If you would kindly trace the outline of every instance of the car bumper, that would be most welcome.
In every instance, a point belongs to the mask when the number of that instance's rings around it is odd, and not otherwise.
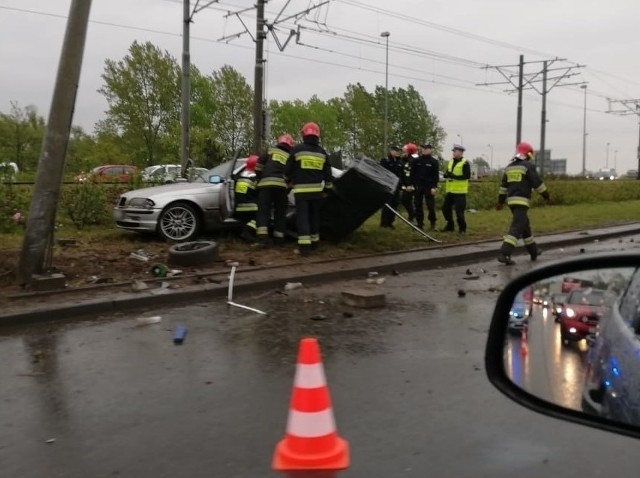
[[[595,334],[597,325],[585,323],[580,321],[572,320],[567,320],[565,319],[563,323],[564,332],[565,332],[564,336],[566,339],[578,341],[587,337],[588,335]]]
[[[120,208],[114,208],[114,218],[117,227],[122,229],[139,232],[156,232],[158,221],[161,211],[160,209],[142,209]]]

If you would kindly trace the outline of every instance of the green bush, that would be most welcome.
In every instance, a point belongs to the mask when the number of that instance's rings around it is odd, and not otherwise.
[[[68,185],[63,188],[60,205],[60,211],[66,214],[69,220],[75,225],[78,230],[90,225],[106,225],[110,223],[111,217],[109,213],[108,203],[107,188],[102,185],[89,181],[72,185]]]
[[[0,233],[7,233],[15,232],[24,227],[31,198],[31,188],[14,185],[10,183],[0,183]]]

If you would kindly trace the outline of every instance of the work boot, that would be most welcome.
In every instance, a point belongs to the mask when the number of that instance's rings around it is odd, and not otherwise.
[[[439,231],[441,232],[453,232],[455,229],[454,224],[448,222],[444,228]]]
[[[512,265],[516,263],[512,260],[510,255],[501,252],[496,259],[500,262],[506,265]]]
[[[257,238],[253,232],[248,228],[244,228],[240,235],[241,239],[247,242],[256,242]]]
[[[530,255],[531,261],[535,262],[540,254],[542,253],[542,250],[539,248],[534,243],[534,245],[527,247],[527,249]]]

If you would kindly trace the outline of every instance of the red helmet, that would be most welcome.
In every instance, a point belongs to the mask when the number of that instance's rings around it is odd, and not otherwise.
[[[293,137],[289,134],[283,134],[278,138],[277,143],[280,144],[285,144],[289,146],[289,147],[293,147],[294,146],[294,142]]]
[[[407,153],[406,154],[410,155],[417,154],[418,150],[417,145],[413,143],[408,143],[403,146],[403,151]]]
[[[254,172],[256,168],[256,167],[259,157],[258,155],[253,155],[253,154],[248,157],[246,162],[244,171],[247,172]]]
[[[516,155],[522,157],[522,159],[527,159],[532,157],[534,153],[534,149],[533,149],[532,145],[526,142],[522,142],[517,145],[516,151]]]
[[[303,137],[306,136],[313,136],[320,137],[320,130],[319,126],[315,123],[314,122],[310,122],[305,124],[302,128],[301,133]]]

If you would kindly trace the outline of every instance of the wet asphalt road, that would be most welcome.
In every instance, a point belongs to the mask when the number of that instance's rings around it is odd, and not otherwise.
[[[489,386],[483,368],[484,344],[496,293],[490,291],[531,266],[520,256],[513,268],[490,263],[387,277],[382,285],[367,285],[365,279],[267,295],[235,297],[238,302],[268,311],[268,317],[229,307],[220,301],[138,314],[95,318],[64,324],[43,324],[25,329],[0,329],[0,451],[1,477],[250,477],[279,476],[269,470],[273,448],[284,432],[299,338],[310,335],[319,338],[339,432],[351,444],[352,466],[339,477],[415,477],[434,476],[479,477],[514,476],[631,476],[639,462],[633,440],[539,416],[514,404]],[[373,310],[350,309],[339,302],[340,290],[365,285],[386,292],[387,308]],[[183,346],[172,344],[172,328],[181,323],[190,330]],[[548,251],[540,258],[543,262],[578,253],[579,247]],[[636,247],[615,241],[587,246],[588,252]],[[136,318],[141,315],[162,315],[162,323],[137,327]],[[479,279],[465,280],[467,268]],[[464,298],[457,297],[460,288],[467,292]]]

